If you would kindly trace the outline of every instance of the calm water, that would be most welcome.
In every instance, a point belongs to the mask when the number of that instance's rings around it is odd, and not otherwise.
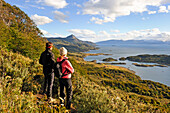
[[[170,66],[166,67],[156,67],[158,66],[152,67],[138,67],[131,64],[135,62],[129,61],[119,61],[118,59],[121,57],[134,56],[142,54],[152,54],[150,55],[157,54],[163,54],[170,55],[170,45],[163,45],[153,44],[149,45],[141,44],[136,45],[133,44],[129,45],[113,45],[115,46],[109,45],[99,45],[97,46],[101,49],[97,50],[92,50],[86,53],[101,53],[110,54],[112,55],[108,55],[90,56],[86,57],[85,60],[88,61],[97,60],[97,62],[103,62],[102,59],[110,57],[117,59],[118,61],[115,62],[124,62],[127,64],[125,65],[116,65],[119,66],[125,67],[136,72],[136,75],[140,76],[143,80],[151,80],[153,81],[162,83],[166,85],[170,86]],[[147,63],[150,64],[152,63]]]

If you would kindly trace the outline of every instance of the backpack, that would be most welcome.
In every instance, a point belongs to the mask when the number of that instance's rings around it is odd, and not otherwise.
[[[56,62],[54,65],[54,72],[56,77],[58,78],[62,78],[64,76],[68,74],[63,75],[65,74],[62,73],[62,63],[67,59],[64,59],[60,62]],[[64,73],[67,71],[66,69]]]

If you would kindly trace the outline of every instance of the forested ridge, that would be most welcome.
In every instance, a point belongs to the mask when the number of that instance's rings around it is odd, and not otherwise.
[[[38,62],[40,55],[45,49],[45,43],[48,41],[42,37],[43,35],[37,27],[36,25],[25,13],[15,6],[8,5],[4,0],[0,0],[0,59],[0,112],[65,112],[65,107],[61,107],[58,105],[54,106],[46,102],[44,97],[40,100],[35,96],[43,91],[42,90],[44,76],[42,72],[42,66]],[[69,53],[69,58],[76,72],[72,75],[73,87],[73,105],[76,109],[75,113],[76,112],[83,113],[93,113],[100,112],[98,113],[127,112],[156,112],[160,113],[165,112],[170,112],[170,87],[163,84],[147,80],[143,80],[132,72],[127,69],[116,66],[113,66],[101,64],[97,64],[93,62],[87,62],[83,60],[83,53]],[[59,86],[58,80],[55,76],[54,88],[53,93],[55,99],[58,99],[58,93]],[[54,48],[53,52],[54,52],[56,59],[59,54],[58,49]]]
[[[5,0],[0,0],[0,41],[0,45],[7,48],[8,50],[12,50],[13,52],[17,52],[21,53],[25,56],[35,59],[39,57],[41,52],[42,51],[44,50],[45,42],[48,41],[41,36],[43,36],[42,32],[38,29],[37,25],[29,18],[27,14],[26,14],[16,6],[12,6],[4,1]]]

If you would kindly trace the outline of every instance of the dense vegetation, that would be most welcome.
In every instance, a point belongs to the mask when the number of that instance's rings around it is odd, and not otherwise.
[[[162,84],[157,83],[150,81],[143,81],[137,76],[130,72],[125,70],[106,67],[96,64],[86,62],[86,63],[82,61],[81,63],[77,62],[76,60],[70,59],[75,69],[75,73],[73,75],[73,87],[74,85],[73,94],[73,103],[76,108],[78,112],[104,112],[139,112],[143,111],[152,112],[169,112],[169,104],[170,100],[166,97],[169,87]],[[1,95],[0,99],[2,108],[0,112],[21,112],[25,111],[32,112],[39,112],[54,110],[57,112],[60,110],[64,110],[64,108],[57,107],[57,108],[51,109],[49,105],[45,103],[37,104],[38,100],[34,95],[42,91],[43,81],[42,66],[38,62],[27,57],[25,57],[17,53],[8,52],[3,48],[1,48],[0,55],[1,70],[0,85],[1,85],[0,90]],[[55,79],[54,93],[56,93],[58,89],[58,81],[56,77]],[[146,93],[146,94],[138,95],[139,91]],[[125,85],[125,83],[129,83],[129,86],[122,87]],[[150,96],[146,96],[149,91]],[[54,94],[55,98],[58,96]]]
[[[59,48],[58,49],[62,47],[65,47],[69,50],[67,51],[74,52],[83,52],[94,49],[98,49],[95,47],[95,44],[91,42],[83,41],[82,41],[78,39],[73,35],[71,35],[65,38],[47,38],[48,40],[49,41],[54,43],[55,47]]]
[[[153,55],[143,54],[145,55],[131,56],[127,57],[126,59],[131,61],[142,62],[153,63],[157,63],[166,65],[170,65],[170,55]]]
[[[14,52],[19,52],[23,54],[25,56],[27,56],[33,59],[35,59],[39,57],[41,53],[45,48],[45,43],[47,40],[43,38],[42,39],[42,34],[40,30],[39,30],[34,22],[29,18],[27,14],[26,14],[17,7],[16,6],[12,6],[4,1],[2,0],[0,0],[0,46],[5,47],[9,50],[11,50]],[[58,51],[54,50],[55,53]]]
[[[97,64],[93,62],[86,62],[81,58],[85,54],[71,53],[69,59],[74,67],[75,71],[72,78],[73,84],[73,104],[79,113],[93,113],[100,112],[98,113],[120,112],[170,112],[170,87],[153,81],[143,80],[132,72],[127,69],[119,67],[106,65],[102,64]],[[42,66],[38,62],[39,56],[44,49],[46,39],[41,38],[39,34],[35,35],[35,31],[29,31],[20,30],[20,25],[17,21],[12,19],[11,21],[16,22],[15,26],[3,20],[12,10],[14,8],[12,15],[22,11],[18,8],[13,7],[6,3],[2,0],[0,0],[0,4],[1,12],[8,11],[4,13],[1,13],[0,22],[1,20],[0,33],[0,42],[1,40],[0,47],[0,112],[56,112],[64,112],[65,108],[57,105],[55,107],[49,104],[45,101],[46,97],[39,101],[36,97],[37,94],[42,92],[43,85],[43,81],[44,77],[42,71]],[[58,99],[58,79],[55,77],[53,96]],[[54,50],[55,57],[59,56],[58,55],[58,51],[55,47]],[[25,42],[27,44],[24,46]],[[32,45],[28,44],[31,43]]]

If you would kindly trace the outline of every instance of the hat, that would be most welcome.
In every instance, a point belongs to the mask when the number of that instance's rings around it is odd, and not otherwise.
[[[59,51],[60,51],[60,55],[63,56],[63,55],[67,55],[67,49],[65,47],[61,47]]]

